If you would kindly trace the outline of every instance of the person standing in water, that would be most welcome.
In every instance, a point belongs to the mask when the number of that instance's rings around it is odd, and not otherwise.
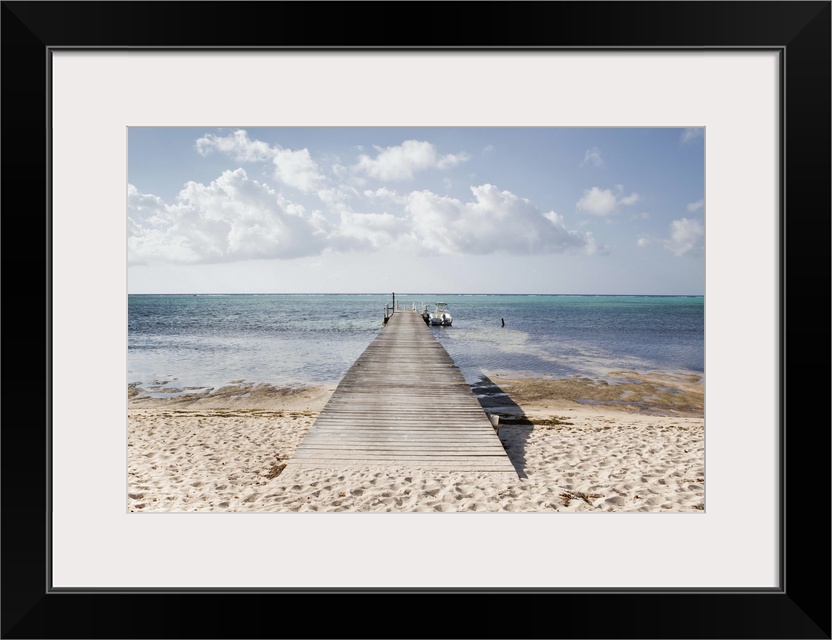
[[[505,322],[503,318],[501,318],[501,326],[503,327],[505,326]]]

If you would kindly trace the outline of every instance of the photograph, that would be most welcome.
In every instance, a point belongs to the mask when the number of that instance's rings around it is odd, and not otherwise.
[[[383,4],[40,2],[2,1],[5,337],[0,638],[497,637],[830,639],[829,549],[808,541],[831,536],[823,502],[831,470],[827,379],[806,364],[824,343],[815,326],[828,323],[829,308],[804,293],[808,285],[829,288],[831,1],[446,3],[399,15]],[[371,625],[376,604],[397,603],[398,624]]]
[[[131,127],[128,131],[127,238],[128,249],[127,506],[130,512],[705,512],[704,337],[705,233],[705,128],[555,128],[515,127],[383,128],[201,128]]]

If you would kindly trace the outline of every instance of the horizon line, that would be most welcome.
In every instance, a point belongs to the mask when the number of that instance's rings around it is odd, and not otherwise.
[[[128,292],[128,295],[176,295],[209,296],[258,295],[325,295],[342,296],[359,295],[390,296],[395,293],[396,296],[513,296],[550,296],[615,297],[704,297],[704,294],[673,293],[668,294],[634,293],[525,293],[477,292],[410,292],[406,291],[400,293],[388,292],[357,291],[353,292],[206,292],[182,291],[184,292]]]

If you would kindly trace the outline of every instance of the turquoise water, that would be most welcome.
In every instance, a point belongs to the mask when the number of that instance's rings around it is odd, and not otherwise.
[[[236,381],[271,383],[277,386],[337,382],[383,327],[384,305],[392,302],[389,294],[350,295],[130,295],[128,301],[128,383],[164,383],[178,387],[217,387]],[[612,370],[704,372],[704,297],[616,296],[551,296],[396,294],[403,308],[446,301],[454,318],[452,327],[430,327],[471,383],[485,374],[493,372],[563,377],[577,374],[602,377]],[[419,354],[414,352],[412,361],[401,364],[418,366]]]

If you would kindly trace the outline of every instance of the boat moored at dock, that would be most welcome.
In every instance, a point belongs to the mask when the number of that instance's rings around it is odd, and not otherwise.
[[[446,302],[437,302],[433,311],[429,312],[426,305],[423,308],[422,316],[428,324],[435,326],[451,326],[453,319],[452,315],[449,310]]]

